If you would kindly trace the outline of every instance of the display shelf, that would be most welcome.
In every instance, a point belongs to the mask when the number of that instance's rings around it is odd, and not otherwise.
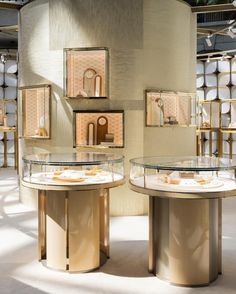
[[[192,123],[194,105],[192,105],[196,103],[194,94],[177,92],[165,91],[154,89],[146,89],[145,92],[146,122],[146,127],[155,127],[178,126],[189,126],[194,123]]]
[[[74,111],[74,147],[101,147],[120,148],[124,147],[124,110],[111,110],[109,111]]]
[[[108,80],[109,82],[109,55],[108,48],[100,47],[92,47],[90,48],[68,48],[64,49],[64,60],[65,58],[64,67],[65,67],[64,74],[64,96],[68,99],[106,99],[109,95],[108,91],[109,87]]]
[[[201,132],[201,139],[199,139],[199,131],[203,129],[211,130],[215,132],[218,127],[217,144],[217,151],[213,153],[219,156],[223,156],[227,155],[223,149],[223,145],[224,138],[220,135],[223,133],[229,133],[230,135],[232,129],[236,128],[236,106],[234,78],[236,66],[236,60],[234,57],[232,60],[216,61],[210,62],[198,61],[197,68],[197,79],[201,78],[201,83],[197,82],[198,87],[197,92],[199,96],[197,104],[197,122],[198,130],[197,134],[198,150],[198,155],[204,150],[201,146],[205,144],[213,144],[204,139],[204,134]],[[232,151],[236,154],[236,149]],[[228,154],[231,158],[233,154]],[[212,146],[208,148],[211,150]],[[209,80],[210,76],[212,80]],[[206,82],[208,80],[208,85]]]
[[[22,100],[22,137],[27,139],[31,138],[32,139],[50,139],[51,133],[51,128],[50,124],[51,118],[51,86],[47,84],[45,85],[37,85],[33,86],[21,87],[20,88]]]
[[[0,151],[1,162],[3,167],[14,166],[17,168],[18,154],[18,148],[17,139],[18,135],[17,128],[18,123],[17,120],[17,92],[18,70],[18,66],[17,62],[11,53],[6,52],[0,62],[1,71],[0,76],[0,122],[2,137],[1,141],[3,148],[2,155]]]

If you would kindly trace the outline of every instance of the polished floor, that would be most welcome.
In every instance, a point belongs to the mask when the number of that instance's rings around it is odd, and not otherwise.
[[[0,169],[0,294],[11,293],[21,294],[48,293],[62,294],[78,293],[91,294],[95,293],[112,294],[128,293],[139,294],[201,294],[236,294],[236,198],[224,200],[223,215],[223,275],[208,287],[196,288],[185,288],[173,286],[154,277],[147,272],[147,217],[117,217],[111,219],[111,258],[105,265],[96,272],[83,274],[69,274],[61,272],[52,271],[42,266],[37,260],[37,213],[19,203],[18,198],[17,177],[12,169]]]

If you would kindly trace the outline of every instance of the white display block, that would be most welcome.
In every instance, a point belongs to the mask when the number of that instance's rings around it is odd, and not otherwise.
[[[197,61],[196,68],[196,73],[199,74],[204,74],[204,62],[200,61]]]
[[[205,73],[208,74],[215,73],[217,70],[217,61],[213,61],[209,62],[206,62],[205,65]]]
[[[14,154],[14,141],[13,140],[9,140],[8,142],[7,140],[7,153],[10,154]]]
[[[2,87],[0,87],[0,99],[4,98],[3,95],[4,97],[4,92]]]
[[[221,72],[230,72],[230,61],[228,60],[223,60],[221,61],[222,60],[218,61],[218,71]]]
[[[231,103],[231,122],[234,122],[232,123],[236,122],[236,103]]]
[[[231,76],[231,81],[232,85],[236,85],[236,73],[232,73]]]
[[[7,140],[14,140],[14,132],[8,132],[7,135]]]
[[[0,142],[0,153],[3,154],[4,152],[4,144],[1,140]]]
[[[0,73],[3,73],[4,71],[4,65],[1,61],[0,63]]]
[[[223,142],[223,154],[229,154],[230,151],[229,144],[225,139]]]
[[[17,66],[17,64],[16,60],[7,60],[5,66],[5,72],[8,73],[16,73],[18,69]]]
[[[221,87],[223,88],[219,88],[218,91],[219,99],[229,99],[231,98],[230,89],[229,87]]]
[[[231,97],[232,99],[236,98],[236,86],[232,86],[234,87],[231,87]]]
[[[235,155],[236,155],[236,141],[233,141],[232,144],[232,154]]]
[[[198,97],[199,101],[203,101],[204,99],[204,94],[205,96],[204,91],[203,89],[197,89],[196,94],[197,92],[197,99]]]
[[[6,111],[7,115],[9,113],[13,114],[12,113],[14,114],[16,111],[16,103],[12,102],[7,102],[6,105]]]
[[[210,75],[206,75],[205,78],[205,83],[207,87],[216,87],[217,85],[217,75],[215,74],[208,74]]]
[[[206,155],[209,155],[209,150],[210,144],[209,140],[207,140],[204,145],[204,151]],[[212,140],[212,153],[215,153],[217,150],[217,142],[216,140]]]
[[[230,73],[219,73],[218,78],[218,86],[226,86],[230,84]]]
[[[225,102],[221,104],[221,110],[222,114],[225,114],[229,112],[230,110],[230,103],[229,102]]]
[[[212,132],[212,140],[217,140],[217,133],[216,132]],[[210,132],[205,132],[205,137],[208,141],[210,138]]]
[[[2,86],[4,82],[4,77],[3,73],[0,73],[0,86]]]
[[[10,99],[16,99],[17,97],[17,88],[15,87],[10,87],[12,86],[5,88],[5,98]]]
[[[223,139],[224,140],[228,140],[229,136],[229,134],[227,133],[223,133],[223,137],[222,135]]]
[[[8,87],[9,86],[17,87],[17,76],[14,74],[5,74],[5,83]]]
[[[231,71],[236,71],[236,58],[233,58],[231,61]]]
[[[16,125],[16,114],[8,114],[7,117],[7,123],[9,127],[17,126]]]
[[[210,89],[206,89],[206,94],[205,92],[206,96],[206,100],[213,100],[217,98],[217,88],[208,88]]]
[[[223,114],[221,118],[221,127],[228,127],[230,122],[230,115],[228,114]]]
[[[219,103],[213,103],[212,106],[212,122],[211,126],[214,128],[216,128],[220,127],[219,124],[220,124],[219,117]]]
[[[201,88],[204,84],[204,75],[201,75],[197,76],[196,82],[196,86],[197,88]]]
[[[232,133],[234,134],[231,135],[233,140],[236,141],[236,134]]]

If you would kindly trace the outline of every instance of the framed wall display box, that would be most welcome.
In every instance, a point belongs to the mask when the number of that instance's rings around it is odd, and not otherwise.
[[[145,90],[146,121],[146,126],[150,127],[177,126],[189,126],[193,122],[191,122],[194,105],[194,95],[189,93],[175,92],[149,89],[151,90]]]
[[[111,110],[109,111],[75,111],[74,114],[74,147],[91,146],[121,147],[124,147],[124,110]]]
[[[23,138],[46,139],[50,139],[51,133],[50,121],[51,105],[51,85],[36,85],[38,86],[20,87],[21,92],[22,102],[22,134]]]
[[[64,73],[65,78],[64,81],[64,96],[68,98],[108,98],[108,55],[108,48],[98,48],[86,48],[68,49],[64,49],[64,60],[65,58],[64,67],[65,68]]]

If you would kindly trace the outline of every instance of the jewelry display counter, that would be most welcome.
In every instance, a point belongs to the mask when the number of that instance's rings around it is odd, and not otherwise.
[[[131,159],[130,184],[130,188],[136,192],[149,195],[149,271],[161,278],[175,284],[185,286],[201,286],[206,285],[215,280],[222,271],[221,265],[222,249],[222,204],[221,199],[227,197],[236,196],[236,183],[235,179],[236,161],[224,158],[202,157],[179,157],[174,158],[148,157]]]
[[[124,176],[123,157],[118,155],[92,152],[79,152],[68,154],[47,154],[31,155],[23,157],[24,166],[22,184],[26,187],[38,190],[38,239],[39,261],[45,260],[48,267],[58,270],[67,270],[70,272],[85,272],[93,270],[99,267],[109,256],[109,189],[123,184],[125,180]]]

